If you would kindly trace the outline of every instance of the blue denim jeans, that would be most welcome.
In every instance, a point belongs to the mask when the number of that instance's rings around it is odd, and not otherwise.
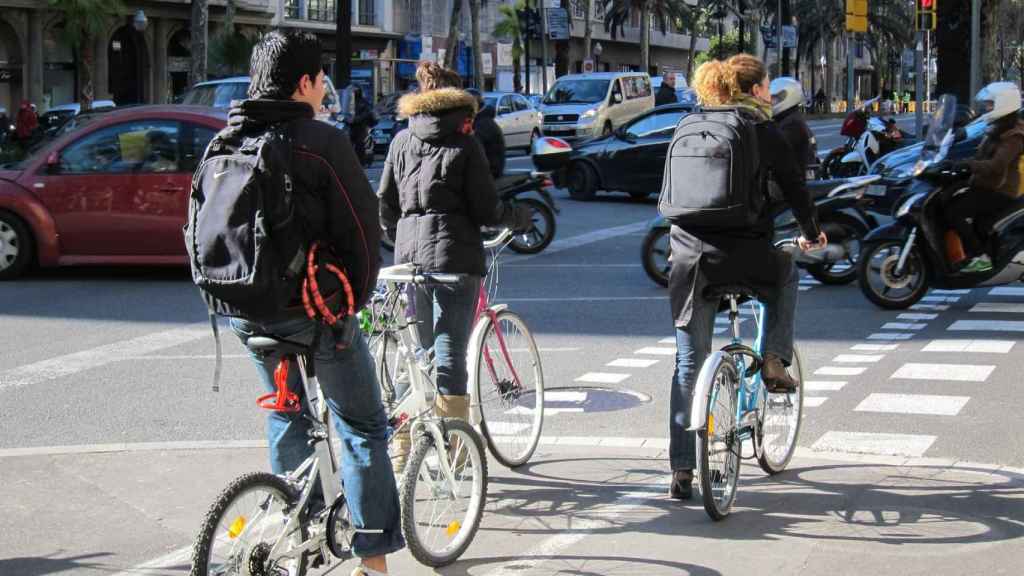
[[[341,441],[341,476],[353,524],[356,528],[384,530],[383,534],[355,533],[352,543],[354,555],[361,557],[371,557],[390,553],[402,549],[405,545],[400,528],[400,510],[396,485],[388,450],[388,425],[372,360],[365,339],[358,334],[348,349],[337,351],[331,330],[323,329],[315,355],[315,370]],[[308,443],[310,423],[302,413],[269,412],[266,427],[269,442],[271,467],[275,475],[296,469],[314,451]],[[305,317],[267,324],[233,318],[230,326],[244,343],[252,336],[268,335],[295,342],[312,343],[317,325]],[[267,391],[274,391],[273,376],[279,357],[264,357],[251,353],[261,380]],[[289,386],[293,392],[303,395],[298,369],[289,371]]]
[[[419,338],[424,350],[433,347],[436,370],[436,383],[441,395],[466,395],[468,378],[466,360],[467,347],[473,324],[481,277],[466,274],[457,285],[430,285],[417,288],[415,302]]]
[[[673,470],[694,470],[697,464],[695,432],[685,430],[690,426],[690,409],[696,381],[705,359],[710,355],[715,317],[719,303],[705,299],[698,288],[694,294],[692,315],[688,326],[676,328],[676,341],[677,345],[676,366],[671,385],[670,400],[670,465]],[[765,352],[777,355],[786,366],[792,360],[795,326],[795,318],[799,281],[799,275],[794,264],[785,282],[777,292],[777,299],[765,302]],[[706,283],[698,278],[697,287],[702,288]]]

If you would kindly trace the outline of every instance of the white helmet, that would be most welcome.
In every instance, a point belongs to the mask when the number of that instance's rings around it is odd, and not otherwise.
[[[1022,98],[1020,90],[1013,82],[995,82],[984,87],[975,98],[975,110],[979,118],[989,123],[1017,112],[1022,106]]]
[[[789,110],[804,103],[804,95],[801,83],[792,77],[780,77],[772,80],[770,84],[770,91],[772,98],[772,111],[773,115],[777,115]]]

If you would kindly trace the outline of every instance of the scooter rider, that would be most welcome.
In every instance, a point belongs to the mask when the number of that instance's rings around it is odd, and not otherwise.
[[[808,166],[817,164],[817,152],[816,139],[807,124],[801,108],[804,101],[804,93],[800,82],[791,77],[781,77],[772,80],[770,86],[773,119],[793,151],[795,157],[800,166],[802,173],[806,174]]]
[[[506,147],[501,127],[495,121],[496,110],[491,106],[486,106],[481,92],[475,88],[468,88],[467,92],[476,98],[479,111],[474,118],[473,127],[474,134],[482,146],[488,161],[492,178],[496,180],[503,176],[506,158]]]
[[[975,106],[980,118],[990,124],[987,133],[978,151],[973,159],[955,163],[955,167],[969,170],[971,174],[968,190],[955,193],[945,206],[946,221],[959,235],[967,257],[962,262],[961,273],[983,273],[992,270],[991,257],[986,253],[973,224],[981,217],[1003,211],[1018,198],[1021,188],[1019,161],[1024,148],[1024,123],[1017,115],[1023,103],[1020,89],[1012,82],[996,82],[985,87],[977,94]]]

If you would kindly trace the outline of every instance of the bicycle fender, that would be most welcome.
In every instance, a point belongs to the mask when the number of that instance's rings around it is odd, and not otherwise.
[[[713,383],[712,378],[719,365],[731,361],[729,355],[719,350],[707,358],[702,367],[697,379],[692,396],[688,431],[695,431],[704,429],[707,422],[707,409],[706,396]]]

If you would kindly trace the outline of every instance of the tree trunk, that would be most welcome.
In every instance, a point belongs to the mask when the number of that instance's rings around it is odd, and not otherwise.
[[[645,0],[642,7],[641,14],[641,72],[650,73],[650,42],[651,38],[650,31],[650,21],[651,17],[649,0]]]
[[[208,22],[208,7],[207,0],[193,0],[192,5],[190,28],[191,52],[191,63],[190,80],[193,85],[207,79],[207,56],[209,31]]]
[[[693,23],[690,30],[690,40],[687,61],[686,77],[688,86],[692,85],[693,79],[693,75],[694,61],[696,57],[696,49],[699,27],[700,2],[696,7],[691,8],[694,12]]]
[[[480,4],[481,0],[469,0],[470,4],[471,20],[471,31],[473,58],[473,70],[474,84],[479,90],[484,91],[484,85],[482,61],[479,20],[480,14]]]
[[[582,0],[584,3],[584,46],[583,59],[586,60],[592,58],[591,49],[592,38],[591,23],[591,19],[592,13],[591,9],[592,5],[592,1],[603,1],[601,0]]]
[[[938,70],[936,89],[936,94],[954,94],[961,103],[970,102],[969,90],[970,86],[970,50],[964,48],[970,46],[970,2],[947,2],[938,2],[937,16],[938,20],[937,28],[933,36],[933,43],[936,49]]]
[[[790,76],[790,70],[791,48],[782,47],[781,76]],[[789,0],[782,0],[782,16],[781,23],[786,26],[790,25],[792,21],[790,9],[790,4]],[[782,43],[783,36],[781,28],[778,32],[776,40]]]
[[[554,44],[555,54],[554,53],[555,69],[555,76],[559,77],[569,73],[570,61],[570,53],[569,40],[556,40]],[[566,10],[569,16],[570,28],[572,21],[571,4],[569,0],[560,0],[560,7]]]
[[[79,65],[80,105],[83,111],[91,109],[94,98],[94,90],[92,72],[92,68],[94,60],[93,47],[95,43],[95,39],[89,36],[85,36],[82,40],[82,45],[80,51]]]
[[[829,38],[826,44],[827,55],[826,74],[826,112],[831,112],[831,107],[834,94],[835,74],[835,63],[836,53],[834,43],[834,38]]]
[[[462,4],[463,0],[453,0],[453,4],[449,26],[449,32],[447,40],[445,58],[442,64],[449,69],[455,70],[458,53],[458,46],[459,24],[461,17]]]
[[[352,7],[351,2],[346,0],[336,3],[336,22],[335,31],[336,47],[335,76],[334,81],[336,89],[341,90],[347,88],[351,83],[351,65],[352,43],[351,31],[352,17]]]
[[[513,41],[513,57],[514,91],[517,93],[522,93],[521,65],[522,51],[522,47],[517,36]]]

